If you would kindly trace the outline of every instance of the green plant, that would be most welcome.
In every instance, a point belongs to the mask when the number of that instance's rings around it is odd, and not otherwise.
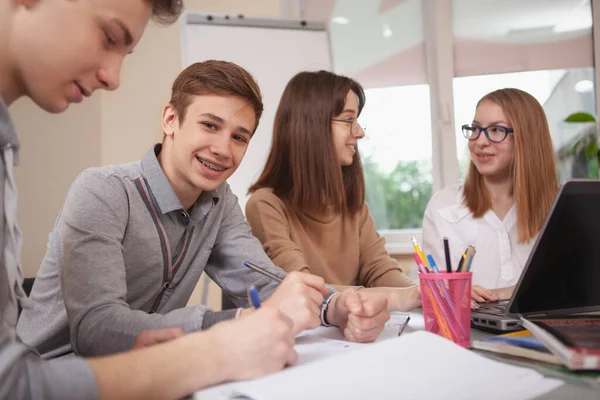
[[[598,147],[596,118],[591,114],[583,112],[577,112],[568,116],[564,121],[568,123],[587,124],[594,124],[593,130],[586,132],[570,145],[569,149],[569,153],[574,159],[576,164],[582,164],[585,171],[585,176],[589,178],[599,178],[600,152]]]

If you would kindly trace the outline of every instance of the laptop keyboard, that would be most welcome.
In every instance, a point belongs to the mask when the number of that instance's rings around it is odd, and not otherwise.
[[[506,313],[506,308],[509,301],[503,300],[503,301],[487,303],[480,304],[480,308],[475,311],[488,314],[498,315],[502,315]]]

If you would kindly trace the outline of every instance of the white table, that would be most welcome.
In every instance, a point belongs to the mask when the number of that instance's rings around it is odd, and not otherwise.
[[[542,400],[566,400],[570,399],[583,400],[600,400],[600,391],[591,389],[582,385],[565,382],[565,384],[553,391],[537,399]],[[408,325],[403,332],[412,332],[425,329],[423,317],[420,311],[410,312],[410,320]],[[471,329],[471,340],[481,340],[496,334],[475,329]],[[546,370],[537,368],[533,365],[525,365],[536,370],[540,373],[546,376],[550,376],[565,380],[559,375],[549,375]],[[498,361],[502,361],[502,357],[491,357]],[[488,355],[486,352],[478,352],[479,354]]]

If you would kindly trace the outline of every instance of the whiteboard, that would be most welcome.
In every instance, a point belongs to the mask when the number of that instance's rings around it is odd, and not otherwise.
[[[202,14],[191,13],[186,16],[182,29],[182,55],[184,68],[193,63],[213,59],[234,62],[249,71],[256,79],[263,95],[264,111],[257,130],[251,141],[243,161],[237,171],[227,180],[234,194],[238,197],[241,208],[245,210],[248,188],[257,179],[263,168],[270,149],[274,116],[282,93],[289,80],[297,73],[303,71],[328,70],[332,69],[328,34],[323,24],[310,23],[303,26],[299,21],[283,21],[245,18],[242,22],[244,26],[240,26],[240,20],[226,20],[222,17],[209,16]]]

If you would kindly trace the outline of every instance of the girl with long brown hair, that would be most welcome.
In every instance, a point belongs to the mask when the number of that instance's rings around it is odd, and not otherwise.
[[[254,234],[261,241],[266,252],[275,264],[287,271],[304,271],[321,276],[328,283],[338,288],[354,286],[361,290],[381,292],[388,296],[388,310],[408,310],[420,304],[419,288],[404,274],[397,261],[390,257],[384,247],[385,241],[377,232],[365,198],[365,186],[362,167],[356,144],[366,134],[357,121],[366,100],[362,88],[355,80],[324,71],[314,72],[301,72],[291,79],[284,91],[275,117],[272,146],[265,168],[257,181],[250,189],[251,197],[246,206],[246,216]]]
[[[476,256],[472,261],[473,282],[472,299],[478,302],[491,301],[509,297],[523,269],[536,237],[544,222],[558,190],[554,153],[547,121],[543,108],[535,98],[524,91],[509,88],[495,91],[484,96],[478,103],[472,124],[462,126],[463,135],[469,140],[470,162],[465,183],[444,189],[433,196],[426,210],[423,223],[424,249],[440,262],[444,259],[443,237],[449,237],[450,253],[457,258],[469,244],[476,247]]]

